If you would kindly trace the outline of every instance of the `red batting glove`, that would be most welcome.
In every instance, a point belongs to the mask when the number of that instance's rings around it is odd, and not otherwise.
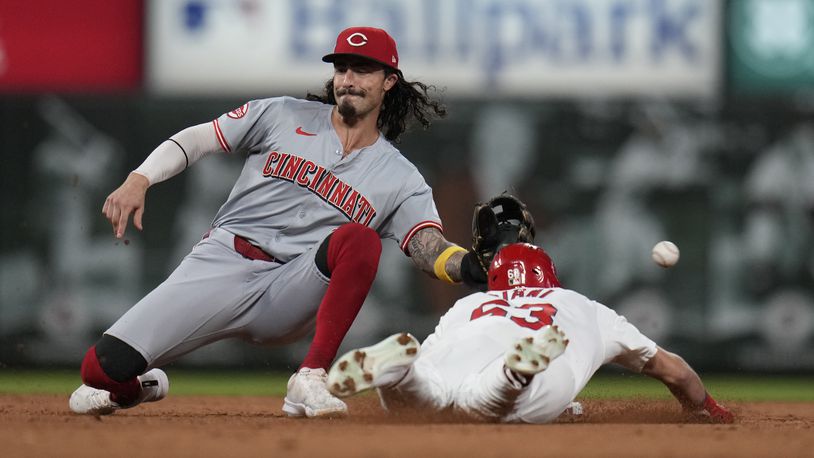
[[[725,406],[718,404],[707,392],[703,404],[703,408],[706,413],[709,414],[710,418],[717,423],[724,423],[728,424],[734,422],[734,416]]]

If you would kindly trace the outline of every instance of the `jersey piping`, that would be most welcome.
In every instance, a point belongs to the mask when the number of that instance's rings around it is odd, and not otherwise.
[[[432,227],[436,227],[443,233],[443,228],[438,222],[432,221],[422,221],[413,227],[407,234],[402,242],[401,247],[402,251],[408,256],[411,254],[408,251],[408,244],[414,234],[421,230],[425,228]]]
[[[218,119],[214,119],[213,123],[215,131],[218,141],[225,152],[230,153],[231,149],[220,127]]]

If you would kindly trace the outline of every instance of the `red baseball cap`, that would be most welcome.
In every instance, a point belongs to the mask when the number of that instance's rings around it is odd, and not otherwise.
[[[384,30],[371,27],[351,27],[344,30],[338,35],[334,52],[326,55],[321,59],[325,62],[334,62],[337,57],[349,55],[363,57],[392,68],[398,70],[398,54],[395,40]]]

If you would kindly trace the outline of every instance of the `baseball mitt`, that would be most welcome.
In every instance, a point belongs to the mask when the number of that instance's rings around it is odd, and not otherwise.
[[[535,224],[532,216],[523,202],[515,196],[505,193],[491,199],[486,202],[477,204],[474,211],[472,227],[473,237],[473,251],[483,271],[487,272],[493,258],[499,249],[513,243],[533,243],[535,235]]]

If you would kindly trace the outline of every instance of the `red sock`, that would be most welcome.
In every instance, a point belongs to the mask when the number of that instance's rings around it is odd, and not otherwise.
[[[381,250],[381,240],[376,232],[360,224],[350,223],[339,227],[331,236],[328,247],[328,267],[331,273],[330,283],[319,307],[316,318],[316,332],[308,353],[300,367],[327,369],[335,357],[338,349],[359,311],[371,287],[377,271]]]
[[[136,377],[123,382],[119,382],[112,379],[104,372],[99,362],[94,344],[87,352],[83,360],[81,367],[81,377],[84,384],[93,388],[105,390],[111,392],[111,400],[122,405],[128,405],[136,400],[141,391],[141,385]]]

